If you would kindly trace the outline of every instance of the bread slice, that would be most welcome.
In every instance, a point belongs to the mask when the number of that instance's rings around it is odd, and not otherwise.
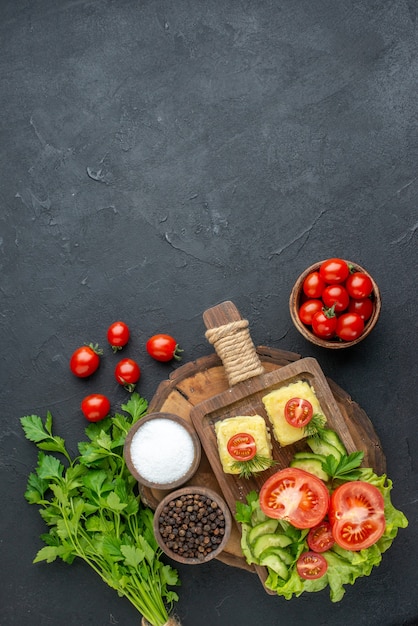
[[[263,403],[270,421],[273,426],[273,433],[275,438],[283,447],[294,443],[304,438],[305,436],[303,428],[296,428],[290,425],[286,420],[284,414],[284,409],[288,400],[296,397],[308,400],[312,405],[314,414],[318,413],[323,414],[320,404],[313,388],[305,381],[298,381],[272,391],[262,398]]]
[[[229,453],[227,447],[228,442],[232,436],[241,433],[251,434],[255,441],[258,455],[272,459],[272,450],[270,434],[265,421],[263,417],[259,415],[252,415],[250,416],[237,416],[218,421],[215,425],[215,430],[217,438],[218,449],[223,471],[230,474],[239,474],[240,470],[233,467],[235,460]]]

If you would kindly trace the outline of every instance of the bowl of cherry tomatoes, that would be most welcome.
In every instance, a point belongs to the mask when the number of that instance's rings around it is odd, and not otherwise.
[[[381,308],[381,298],[379,288],[372,276],[359,264],[339,258],[330,258],[310,266],[299,276],[292,290],[289,301],[290,314],[293,322],[300,333],[308,340],[318,346],[334,349],[346,348],[357,344],[368,336],[377,323]]]

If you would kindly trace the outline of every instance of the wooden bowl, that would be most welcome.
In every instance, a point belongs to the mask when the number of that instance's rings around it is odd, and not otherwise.
[[[381,311],[381,296],[378,286],[372,276],[362,267],[358,264],[351,261],[346,261],[349,265],[354,267],[357,271],[362,272],[368,276],[371,280],[373,285],[373,290],[371,296],[373,303],[373,311],[371,317],[366,321],[363,333],[356,339],[352,341],[343,341],[338,339],[323,339],[317,336],[312,332],[311,327],[304,324],[300,319],[298,313],[299,308],[303,301],[303,293],[302,286],[305,279],[311,272],[318,271],[321,265],[325,261],[321,261],[310,266],[299,276],[291,292],[289,300],[289,308],[292,321],[299,332],[310,342],[318,346],[331,349],[341,349],[350,347],[357,344],[367,337],[376,325]]]
[[[167,556],[176,561],[185,564],[193,565],[205,563],[216,557],[226,546],[230,537],[232,521],[231,514],[226,503],[218,493],[210,489],[199,486],[188,486],[177,490],[167,495],[158,505],[154,515],[154,533],[159,546]],[[200,503],[190,511],[191,505],[187,506],[187,498]],[[182,536],[178,533],[191,531],[192,537]],[[215,519],[210,519],[206,514],[215,515]],[[193,532],[195,526],[202,530]],[[187,542],[191,542],[193,548],[189,548]],[[211,524],[214,528],[207,529]],[[207,501],[202,501],[202,496]],[[201,546],[203,551],[198,551]],[[187,526],[187,531],[183,526]]]
[[[201,459],[201,444],[196,432],[191,424],[184,419],[174,414],[163,412],[151,413],[137,421],[130,429],[127,435],[124,446],[124,457],[128,468],[133,477],[141,484],[154,489],[169,490],[175,489],[190,480],[197,470]]]

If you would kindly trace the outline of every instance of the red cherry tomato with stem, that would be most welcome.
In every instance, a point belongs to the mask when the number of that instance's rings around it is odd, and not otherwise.
[[[130,392],[133,392],[140,377],[141,373],[139,365],[132,359],[127,358],[122,360],[116,365],[115,372],[115,377],[118,383],[124,386],[125,389]]]
[[[79,378],[84,378],[93,374],[98,368],[100,364],[100,356],[102,352],[97,345],[90,344],[80,347],[75,350],[70,359],[70,368],[72,373]]]
[[[312,319],[314,314],[321,311],[323,307],[323,302],[318,299],[309,299],[303,303],[300,307],[298,312],[299,318],[304,324],[308,325],[312,325]]]
[[[323,290],[325,286],[325,282],[317,271],[309,273],[304,280],[302,286],[303,291],[307,297],[315,299],[320,298],[322,294]]]
[[[347,278],[349,274],[349,267],[345,260],[338,258],[332,258],[323,262],[320,267],[319,272],[322,279],[328,284],[343,283]]]
[[[128,343],[130,336],[130,331],[128,326],[124,322],[120,321],[117,321],[110,325],[107,331],[107,339],[112,348],[115,353],[120,350]]]
[[[362,299],[350,299],[348,308],[348,312],[355,313],[359,315],[363,320],[363,321],[367,321],[371,316],[373,312],[374,308],[373,301],[369,298]]]
[[[81,409],[84,415],[88,421],[93,422],[101,421],[102,420],[109,415],[110,409],[110,403],[109,399],[105,396],[101,394],[91,394],[83,399],[81,403]]]
[[[328,568],[328,564],[323,555],[312,551],[309,551],[301,554],[297,561],[296,566],[297,571],[300,577],[306,580],[313,580],[322,577],[326,572]]]
[[[335,332],[337,336],[341,339],[345,341],[352,341],[360,337],[364,330],[364,322],[362,318],[356,313],[344,313],[338,318]]]
[[[157,361],[166,362],[171,361],[173,358],[177,360],[181,360],[180,352],[183,352],[176,341],[172,336],[165,334],[156,334],[149,339],[146,344],[146,349],[149,355]]]
[[[334,545],[335,541],[332,532],[331,525],[328,521],[324,520],[319,525],[312,528],[310,530],[307,537],[307,542],[310,549],[314,552],[320,553],[324,552],[328,550]]]
[[[343,285],[339,284],[333,284],[327,286],[323,291],[322,295],[322,299],[326,307],[331,308],[332,306],[337,314],[347,309],[350,300],[349,295],[347,291]]]
[[[312,329],[315,335],[321,338],[330,339],[334,337],[336,332],[337,324],[337,318],[334,311],[331,306],[331,309],[322,309],[321,311],[314,314],[312,320]]]
[[[362,299],[366,298],[371,295],[373,289],[373,285],[372,281],[369,276],[368,276],[362,272],[353,272],[347,279],[346,284],[346,288],[351,298]]]

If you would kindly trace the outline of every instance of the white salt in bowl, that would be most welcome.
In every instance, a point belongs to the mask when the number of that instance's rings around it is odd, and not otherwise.
[[[201,446],[200,441],[192,425],[177,415],[163,412],[156,412],[142,418],[132,426],[127,435],[124,446],[124,457],[128,468],[133,477],[141,484],[154,489],[168,490],[176,488],[186,483],[197,471],[201,457]]]

